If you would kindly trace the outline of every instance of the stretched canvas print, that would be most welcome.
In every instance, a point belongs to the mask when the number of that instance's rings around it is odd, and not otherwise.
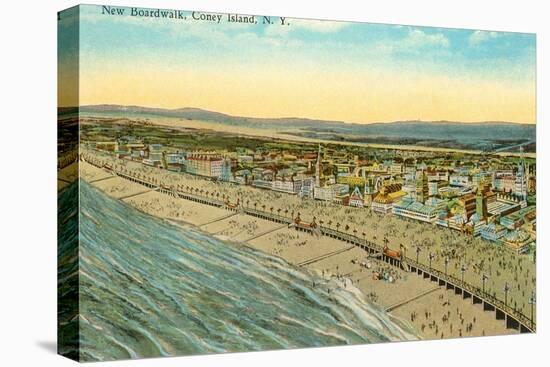
[[[536,332],[536,74],[536,37],[532,34],[304,19],[81,4],[58,13],[58,353],[81,362],[138,358],[529,333]]]

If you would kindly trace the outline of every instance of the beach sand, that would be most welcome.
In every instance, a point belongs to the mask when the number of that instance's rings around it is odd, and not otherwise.
[[[179,199],[154,191],[148,191],[148,192],[123,200],[144,212],[164,219],[168,219],[177,222],[182,222],[197,226],[227,215],[231,213],[230,211],[208,206],[190,201]]]
[[[154,190],[122,200],[149,214],[176,222],[194,225],[199,229],[225,240],[241,242],[248,246],[280,257],[297,266],[303,266],[325,278],[336,277],[342,287],[354,286],[361,290],[367,298],[385,308],[403,303],[391,311],[392,314],[410,323],[422,338],[428,339],[446,337],[511,334],[519,331],[507,329],[502,320],[497,321],[493,313],[483,311],[479,305],[473,305],[469,299],[464,300],[450,291],[441,290],[437,285],[416,275],[393,267],[375,258],[368,258],[367,252],[336,239],[300,232],[281,224],[182,199],[178,199]],[[253,188],[213,182],[183,174],[178,174],[144,166],[138,163],[126,161],[124,167],[157,177],[162,182],[200,188],[212,192],[225,192],[233,203],[238,196],[244,205],[252,207],[255,202],[260,211],[260,201],[271,204],[265,207],[283,208],[280,213],[290,217],[292,211],[300,212],[305,220],[314,216],[325,221],[325,226],[331,220],[333,229],[337,223],[348,223],[349,227],[367,228],[365,236],[378,242],[386,235],[393,243],[417,241],[419,237],[431,240],[422,253],[444,249],[444,245],[437,245],[438,237],[448,237],[456,240],[455,236],[464,236],[446,229],[440,229],[430,226],[428,232],[422,223],[407,222],[391,217],[379,217],[368,210],[337,206],[333,207],[310,201],[299,206],[299,199],[293,196]],[[127,186],[119,182],[122,178],[100,180],[92,184],[113,197],[122,197],[121,193],[138,192],[132,185],[143,186],[129,182]],[[471,267],[482,256],[468,246],[464,246],[464,255]],[[83,161],[80,168],[85,179],[98,169]],[[393,282],[372,279],[374,270],[391,276]],[[442,321],[442,314],[451,311],[448,321]],[[523,258],[519,263],[529,269],[527,259]],[[477,279],[477,274],[472,271],[471,280]],[[450,306],[443,306],[446,300],[450,302]],[[402,235],[413,235],[413,240]],[[405,302],[415,297],[419,297],[411,302]],[[492,284],[499,285],[498,278]],[[471,330],[465,327],[473,323]],[[323,283],[315,285],[323,287]]]
[[[304,201],[296,196],[267,190],[221,182],[215,182],[183,173],[177,173],[146,166],[138,162],[118,159],[105,155],[101,159],[124,168],[156,179],[166,184],[200,189],[210,193],[226,194],[234,203],[239,197],[244,206],[269,211],[272,207],[275,213],[280,209],[280,214],[290,217],[292,213],[300,213],[303,220],[310,222],[315,215],[318,222],[322,221],[324,226],[335,228],[339,225],[339,229],[343,232],[348,225],[350,234],[357,229],[357,235],[377,243],[381,243],[386,237],[390,248],[398,249],[400,245],[404,246],[409,257],[416,258],[416,247],[422,248],[418,260],[427,266],[429,252],[433,253],[432,267],[440,271],[445,271],[444,259],[447,254],[451,261],[448,266],[448,273],[460,279],[462,275],[459,268],[464,264],[467,269],[464,275],[465,281],[482,289],[482,274],[488,275],[485,286],[486,291],[500,299],[504,299],[504,286],[507,281],[510,286],[508,297],[509,303],[525,314],[530,315],[531,308],[528,301],[535,288],[535,264],[526,256],[513,253],[499,245],[452,230],[430,224],[404,219],[389,215],[385,216],[377,215],[367,208],[355,208],[309,200]]]

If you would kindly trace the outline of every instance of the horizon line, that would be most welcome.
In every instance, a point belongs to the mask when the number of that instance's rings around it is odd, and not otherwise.
[[[355,122],[340,120],[321,119],[317,118],[292,116],[272,117],[263,117],[236,115],[200,107],[165,107],[147,106],[134,104],[130,105],[111,103],[101,103],[97,104],[88,104],[76,106],[58,106],[57,108],[79,108],[106,106],[121,107],[127,107],[150,109],[155,109],[169,111],[175,111],[187,109],[199,110],[207,112],[220,114],[235,118],[240,118],[264,120],[278,120],[291,119],[315,121],[334,123],[340,123],[354,125],[387,124],[403,122],[415,122],[438,123],[451,123],[474,124],[499,124],[536,125],[537,121],[531,122],[524,121],[524,122],[505,120],[484,120],[468,121],[448,120],[444,119],[436,120],[426,120],[418,119],[414,120],[410,119],[383,121],[365,122]]]

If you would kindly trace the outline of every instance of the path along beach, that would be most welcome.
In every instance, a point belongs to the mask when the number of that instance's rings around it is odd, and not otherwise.
[[[240,243],[279,257],[296,266],[304,266],[325,278],[336,278],[340,287],[346,287],[352,284],[363,292],[368,299],[385,308],[390,308],[393,315],[409,322],[423,339],[429,339],[491,335],[515,334],[517,330],[507,329],[503,320],[496,320],[493,313],[483,311],[481,306],[443,289],[413,273],[406,272],[368,255],[366,251],[336,239],[298,231],[283,224],[171,196],[115,175],[86,162],[80,162],[80,173],[81,177],[111,197],[119,199],[148,214],[185,226],[193,226],[204,232],[230,243]],[[305,221],[315,216],[326,221],[359,228],[370,228],[365,238],[380,240],[385,236],[391,240],[408,233],[419,235],[415,224],[384,217],[374,217],[370,211],[364,210],[363,222],[357,219],[353,209],[341,207],[328,207],[315,202],[303,203],[293,196],[253,188],[213,182],[185,174],[178,174],[132,162],[101,156],[100,160],[111,160],[113,165],[119,165],[128,171],[135,171],[166,184],[189,186],[208,192],[222,192],[233,202],[238,198],[245,204],[269,211],[278,211],[282,215],[300,212]],[[453,232],[437,229],[436,233],[456,242],[460,241]],[[466,259],[474,251],[461,249]],[[497,289],[500,281],[495,277],[493,286]],[[535,271],[524,265],[523,272]],[[479,276],[472,271],[472,279]],[[509,267],[515,267],[511,258]],[[487,282],[487,289],[491,288],[491,283]],[[431,240],[436,243],[436,239],[432,235]]]

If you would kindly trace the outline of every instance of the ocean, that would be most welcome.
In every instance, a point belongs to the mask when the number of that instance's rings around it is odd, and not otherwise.
[[[99,361],[119,359],[309,347],[371,343],[418,339],[412,329],[369,301],[354,287],[340,288],[335,282],[322,280],[318,275],[292,265],[277,257],[237,244],[226,243],[190,227],[181,227],[143,213],[120,201],[110,198],[81,179],[80,192],[80,247],[79,260],[80,314],[78,318],[80,334],[80,360],[85,361]]]

